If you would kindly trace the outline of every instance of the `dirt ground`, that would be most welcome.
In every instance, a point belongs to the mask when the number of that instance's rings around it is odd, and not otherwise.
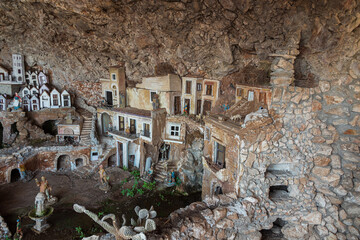
[[[24,240],[67,239],[80,239],[80,234],[74,229],[79,226],[86,237],[87,236],[103,231],[100,226],[92,221],[89,217],[84,214],[78,214],[72,208],[73,204],[77,203],[84,206],[88,209],[101,214],[114,213],[120,218],[123,212],[127,218],[134,217],[133,208],[137,205],[148,208],[153,204],[158,213],[159,217],[166,217],[169,213],[178,208],[184,207],[194,201],[200,200],[200,194],[194,194],[186,197],[174,194],[174,191],[164,190],[160,192],[153,191],[131,197],[127,197],[122,194],[122,190],[128,188],[132,187],[134,180],[128,182],[120,186],[120,181],[125,179],[131,177],[130,173],[118,168],[108,169],[110,177],[110,181],[112,188],[107,194],[99,189],[99,182],[97,173],[91,179],[81,179],[70,173],[66,174],[61,174],[46,172],[39,172],[30,182],[17,182],[9,184],[0,185],[0,215],[2,215],[7,223],[12,233],[15,233],[17,216],[21,216],[24,235]],[[35,182],[35,178],[39,178],[44,175],[53,189],[52,194],[59,198],[59,202],[54,205],[54,213],[49,217],[48,222],[53,226],[45,232],[39,235],[30,230],[35,223],[27,217],[28,212],[34,207],[35,197],[39,190]]]

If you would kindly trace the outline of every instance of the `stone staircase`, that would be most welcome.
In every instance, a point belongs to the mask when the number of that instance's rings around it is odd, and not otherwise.
[[[176,163],[174,162],[168,161],[164,160],[166,161],[160,161],[155,165],[154,170],[154,178],[156,182],[160,182],[161,183],[165,182],[167,178],[167,174],[172,171],[176,171],[177,170]]]
[[[84,109],[81,109],[77,111],[83,116],[84,120],[82,128],[80,135],[80,143],[83,145],[91,145],[91,136],[92,126],[93,114],[88,111]]]

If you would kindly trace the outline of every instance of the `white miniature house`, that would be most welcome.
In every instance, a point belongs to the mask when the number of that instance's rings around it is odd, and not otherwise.
[[[30,90],[30,94],[31,96],[36,95],[40,94],[39,93],[39,89],[35,87],[32,87]]]
[[[44,91],[47,91],[49,93],[50,92],[50,88],[49,88],[48,84],[44,84],[40,87],[39,92],[40,96]]]
[[[39,99],[37,95],[33,95],[30,99],[31,107],[31,111],[35,111],[39,110]]]
[[[43,91],[40,96],[40,108],[50,108],[51,106],[51,101],[49,93],[47,91]]]
[[[38,75],[39,86],[41,86],[49,82],[48,81],[48,80],[46,75],[41,71]]]
[[[63,90],[61,94],[61,101],[62,105],[60,106],[65,107],[71,107],[71,99],[70,94],[66,91],[68,90]]]
[[[24,62],[24,58],[22,55],[18,54],[14,54],[12,55],[13,69],[12,76],[13,76],[12,80],[18,84],[20,83],[20,84],[25,82],[25,77]]]
[[[30,102],[29,95],[25,95],[24,97],[23,95],[22,102],[22,108],[26,111],[31,111],[31,106]]]
[[[35,71],[36,72],[32,72],[30,76],[29,83],[31,85],[37,87],[39,87],[38,77],[38,73]]]
[[[7,107],[8,107],[9,99],[7,99],[7,97],[3,95],[0,95],[0,111],[6,111]]]
[[[30,94],[30,90],[26,85],[25,87],[21,89],[20,94],[21,97],[24,97],[28,95],[32,95]]]
[[[61,105],[61,95],[55,88],[51,91],[50,95],[51,101],[51,108],[59,108]]]

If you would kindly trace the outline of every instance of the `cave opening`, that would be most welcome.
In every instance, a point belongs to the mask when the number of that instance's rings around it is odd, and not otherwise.
[[[21,177],[19,169],[16,168],[12,170],[11,173],[10,182],[18,182],[16,181],[20,180]]]
[[[54,136],[57,135],[57,131],[56,120],[47,120],[49,121],[45,121],[42,125],[42,128],[46,134],[49,134]]]
[[[57,164],[57,169],[58,171],[62,171],[66,170],[70,168],[70,157],[67,155],[63,155],[59,156]]]
[[[281,200],[289,198],[289,195],[288,186],[284,185],[273,185],[275,186],[270,186],[269,197],[272,200]]]
[[[16,121],[15,123],[11,124],[11,134],[18,134],[19,132],[16,125]]]
[[[111,155],[108,159],[108,167],[116,167],[117,159],[116,158],[116,154]]]
[[[264,229],[260,231],[262,235],[261,240],[283,240],[284,238],[283,234],[281,231],[282,227],[286,224],[286,221],[282,220],[281,218],[277,218],[273,223],[273,227],[272,228],[267,230],[265,229]]]
[[[76,168],[77,167],[82,167],[84,165],[83,160],[82,158],[77,158],[75,161]]]

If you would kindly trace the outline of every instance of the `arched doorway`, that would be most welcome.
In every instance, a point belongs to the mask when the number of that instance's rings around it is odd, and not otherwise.
[[[20,180],[21,177],[19,169],[15,168],[16,169],[12,169],[11,173],[10,182],[15,182],[19,180]]]
[[[104,135],[106,135],[108,131],[109,127],[110,123],[111,125],[111,120],[109,114],[105,113],[104,112],[101,116],[102,131]]]
[[[45,121],[42,125],[42,128],[44,131],[46,133],[54,136],[57,135],[57,131],[56,120],[47,120],[49,121]]]
[[[63,155],[59,156],[57,163],[57,170],[59,171],[63,171],[69,169],[70,169],[70,157],[67,155]]]
[[[117,166],[116,162],[117,164],[117,159],[116,154],[111,155],[108,159],[108,167],[115,167]]]
[[[75,160],[75,164],[77,168],[80,167],[81,167],[85,164],[84,163],[82,158],[78,158]]]

